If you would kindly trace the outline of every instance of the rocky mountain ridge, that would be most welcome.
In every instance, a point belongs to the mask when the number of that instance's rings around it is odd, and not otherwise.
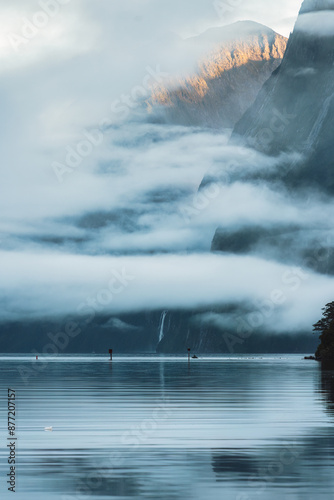
[[[201,35],[185,42],[190,46],[197,46],[202,53],[197,65],[197,69],[193,75],[169,80],[162,85],[155,87],[151,97],[147,104],[150,111],[161,108],[171,122],[186,125],[202,125],[217,128],[221,127],[232,128],[256,97],[263,84],[280,64],[286,49],[287,39],[263,25],[249,21],[245,21],[221,28],[213,28]]]

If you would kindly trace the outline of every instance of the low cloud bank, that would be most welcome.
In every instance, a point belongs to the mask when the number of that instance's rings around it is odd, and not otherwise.
[[[43,318],[54,318],[67,316],[112,315],[148,310],[179,309],[192,310],[199,308],[236,304],[250,313],[267,309],[269,303],[274,312],[268,318],[269,330],[292,331],[308,330],[318,316],[322,305],[334,296],[334,278],[320,276],[305,269],[283,265],[253,257],[209,254],[120,257],[98,257],[61,254],[30,254],[14,252],[1,252],[1,321]],[[219,316],[204,319],[219,322]]]

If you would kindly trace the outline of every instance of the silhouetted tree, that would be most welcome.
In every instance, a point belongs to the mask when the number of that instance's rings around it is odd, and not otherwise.
[[[323,309],[323,317],[313,326],[314,332],[320,332],[320,344],[315,354],[316,358],[321,361],[324,367],[334,369],[334,302],[330,302]]]

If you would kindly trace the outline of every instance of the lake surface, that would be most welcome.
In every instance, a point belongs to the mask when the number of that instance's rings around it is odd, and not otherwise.
[[[0,467],[0,497],[20,499],[128,499],[283,500],[334,499],[334,372],[321,372],[317,363],[303,360],[301,355],[255,356],[202,357],[188,364],[187,358],[147,356],[136,357],[116,356],[111,364],[106,357],[95,356],[51,358],[36,360],[29,356],[0,357],[1,398],[0,403],[0,438],[1,444]],[[7,388],[16,390],[16,494],[7,491],[6,476],[8,472]],[[53,426],[53,432],[44,431],[47,426]]]

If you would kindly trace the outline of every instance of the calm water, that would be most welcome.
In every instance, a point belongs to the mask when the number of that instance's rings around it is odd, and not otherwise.
[[[35,361],[27,357],[0,357],[1,398],[0,403],[1,476],[0,497],[20,499],[100,499],[104,497],[120,499],[225,499],[229,500],[268,499],[309,500],[334,498],[334,379],[332,373],[322,374],[317,363],[302,361],[301,356],[282,355],[276,356],[203,358],[191,361],[190,368],[185,358],[169,357],[116,357],[111,364],[106,357],[78,357]],[[9,387],[16,390],[17,462],[16,494],[7,491],[6,478],[8,471],[7,391]],[[53,432],[43,431],[46,426],[53,426]]]

